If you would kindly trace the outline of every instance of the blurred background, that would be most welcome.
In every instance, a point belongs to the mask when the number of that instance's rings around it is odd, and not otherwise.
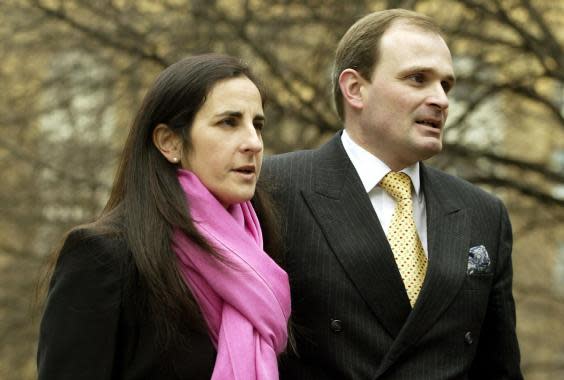
[[[564,379],[564,114],[564,0],[421,0],[417,1],[267,0],[0,0],[0,378],[10,380],[35,379],[35,353],[39,313],[35,307],[37,281],[50,253],[69,227],[93,219],[100,211],[108,196],[118,156],[128,128],[146,90],[159,71],[186,55],[214,51],[243,57],[261,76],[270,94],[264,138],[268,154],[318,146],[342,127],[331,103],[329,74],[336,43],[353,22],[370,11],[401,7],[417,10],[434,18],[445,30],[453,55],[458,82],[452,95],[445,149],[431,164],[468,180],[501,197],[509,208],[514,230],[514,285],[523,370],[528,380]]]

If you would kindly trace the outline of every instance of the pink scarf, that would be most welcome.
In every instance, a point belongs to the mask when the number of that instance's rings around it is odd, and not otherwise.
[[[197,229],[213,248],[226,259],[227,264],[219,261],[198,247],[179,230],[174,231],[172,246],[179,260],[180,269],[184,279],[196,298],[206,321],[211,338],[217,350],[217,355],[212,380],[265,380],[278,379],[277,355],[285,349],[287,340],[287,324],[291,309],[288,276],[263,250],[262,232],[256,215],[250,201],[232,205],[226,210],[193,173],[185,170],[178,170],[178,179],[186,194],[190,214]]]

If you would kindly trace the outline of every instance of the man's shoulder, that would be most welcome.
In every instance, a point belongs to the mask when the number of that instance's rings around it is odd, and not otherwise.
[[[314,166],[315,156],[315,150],[301,150],[298,151],[283,153],[265,157],[263,163],[263,172],[265,175],[287,176],[296,175],[296,173],[310,172]]]
[[[444,189],[451,193],[456,194],[457,198],[471,200],[475,202],[486,203],[499,203],[500,199],[495,195],[490,193],[476,185],[462,178],[436,168],[425,165],[424,168],[425,175],[431,180],[434,186]]]
[[[314,170],[317,165],[328,160],[340,160],[346,155],[341,142],[340,133],[336,133],[333,137],[315,149],[301,150],[273,155],[265,158],[263,167],[269,172],[274,171],[297,171],[301,172]]]
[[[286,191],[301,183],[303,177],[312,175],[312,150],[302,150],[274,155],[264,158],[260,178],[261,183],[267,188],[274,192],[274,190],[282,190]]]
[[[265,157],[264,162],[265,165],[283,165],[293,163],[301,163],[313,157],[315,150],[299,150],[295,151],[277,154]]]

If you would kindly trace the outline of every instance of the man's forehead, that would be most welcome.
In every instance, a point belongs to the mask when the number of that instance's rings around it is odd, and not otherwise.
[[[437,54],[441,54],[441,52],[450,57],[450,50],[441,34],[418,26],[404,23],[399,23],[389,28],[384,34],[380,42],[380,50],[387,50],[388,53],[392,52],[407,51],[411,49],[431,49],[435,50]]]
[[[379,55],[375,69],[379,67],[396,72],[431,72],[440,76],[445,79],[454,81],[454,74],[452,64],[452,58],[450,52],[446,43],[440,34],[431,30],[427,30],[421,27],[407,23],[396,23],[383,35],[379,51]]]
[[[400,18],[395,20],[390,23],[384,34],[388,33],[390,30],[399,29],[406,29],[414,31],[417,31],[421,33],[428,33],[436,35],[442,38],[444,37],[440,29],[432,24],[425,25],[427,24],[420,23],[414,20]]]
[[[439,39],[443,41],[446,47],[446,43],[442,34],[438,30],[433,30],[414,23],[407,20],[396,20],[390,24],[390,25],[382,35],[381,41],[393,39],[399,35],[407,34],[427,36],[431,36]]]

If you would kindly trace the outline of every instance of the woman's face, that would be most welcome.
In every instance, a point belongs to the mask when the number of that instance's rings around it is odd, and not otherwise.
[[[225,207],[251,199],[254,193],[262,162],[263,146],[261,131],[265,121],[260,93],[254,83],[246,77],[242,76],[221,81],[214,85],[206,98],[205,102],[196,114],[190,132],[191,148],[182,160],[182,166],[196,174],[203,183]]]

